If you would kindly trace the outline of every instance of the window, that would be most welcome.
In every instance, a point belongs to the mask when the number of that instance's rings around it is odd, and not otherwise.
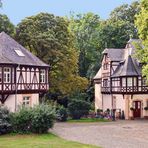
[[[127,80],[127,85],[128,87],[132,86],[132,77],[128,77]]]
[[[108,63],[104,63],[103,68],[105,70],[109,69],[108,68]]]
[[[23,96],[23,104],[24,106],[29,107],[30,105],[30,97],[29,96],[25,96],[24,98]]]
[[[10,83],[11,81],[11,68],[7,67],[5,67],[4,70],[4,83]]]
[[[40,71],[40,83],[45,83],[45,71],[46,70],[42,69]]]
[[[142,84],[143,86],[147,86],[146,78],[142,78]]]
[[[126,85],[126,78],[122,78],[122,86],[125,87]]]
[[[103,82],[103,87],[107,87],[108,85],[108,79],[104,79]]]
[[[14,51],[16,52],[18,56],[22,57],[26,56],[22,53],[22,51],[17,49],[17,50]]]

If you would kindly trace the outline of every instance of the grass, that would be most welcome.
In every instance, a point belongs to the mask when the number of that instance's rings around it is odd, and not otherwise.
[[[78,120],[70,119],[69,118],[67,122],[76,123],[78,122],[79,123],[85,123],[98,122],[108,122],[110,121],[106,119],[94,118],[82,118]]]
[[[16,135],[9,134],[11,135],[6,135],[0,136],[0,148],[99,148],[96,146],[87,145],[75,142],[68,141],[58,137],[50,133],[49,134],[37,135],[36,134],[20,135],[14,134]]]

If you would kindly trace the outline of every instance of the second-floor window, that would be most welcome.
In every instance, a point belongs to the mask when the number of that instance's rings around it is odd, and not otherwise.
[[[45,71],[46,70],[42,69],[40,71],[40,83],[45,83]]]
[[[11,81],[11,68],[7,67],[5,67],[4,70],[4,83],[10,83]]]
[[[107,87],[108,85],[108,79],[104,79],[103,82],[103,87]]]

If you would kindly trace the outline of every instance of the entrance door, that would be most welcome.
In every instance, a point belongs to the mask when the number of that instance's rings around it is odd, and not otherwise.
[[[133,102],[134,104],[134,111],[133,112],[134,118],[138,118],[139,117],[140,119],[141,115],[141,102],[139,101],[135,101]]]

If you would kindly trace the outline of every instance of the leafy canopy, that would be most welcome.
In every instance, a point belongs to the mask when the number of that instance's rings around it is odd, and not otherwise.
[[[136,17],[135,23],[138,29],[139,37],[142,41],[142,44],[145,46],[142,48],[139,47],[137,51],[138,56],[142,63],[144,63],[143,70],[142,70],[144,77],[145,75],[148,81],[148,1],[146,0],[142,0],[141,3],[140,8],[141,8],[140,12]]]
[[[41,59],[47,63],[51,65],[50,81],[51,85],[50,92],[54,93],[58,93],[62,95],[67,95],[74,91],[76,89],[84,90],[87,85],[87,79],[83,78],[78,75],[78,54],[75,49],[73,43],[73,37],[71,33],[68,28],[69,22],[62,17],[55,16],[51,14],[45,13],[40,13],[40,14],[26,18],[17,26],[17,33],[16,37],[19,42],[23,45],[27,47],[29,50],[35,54]]]

